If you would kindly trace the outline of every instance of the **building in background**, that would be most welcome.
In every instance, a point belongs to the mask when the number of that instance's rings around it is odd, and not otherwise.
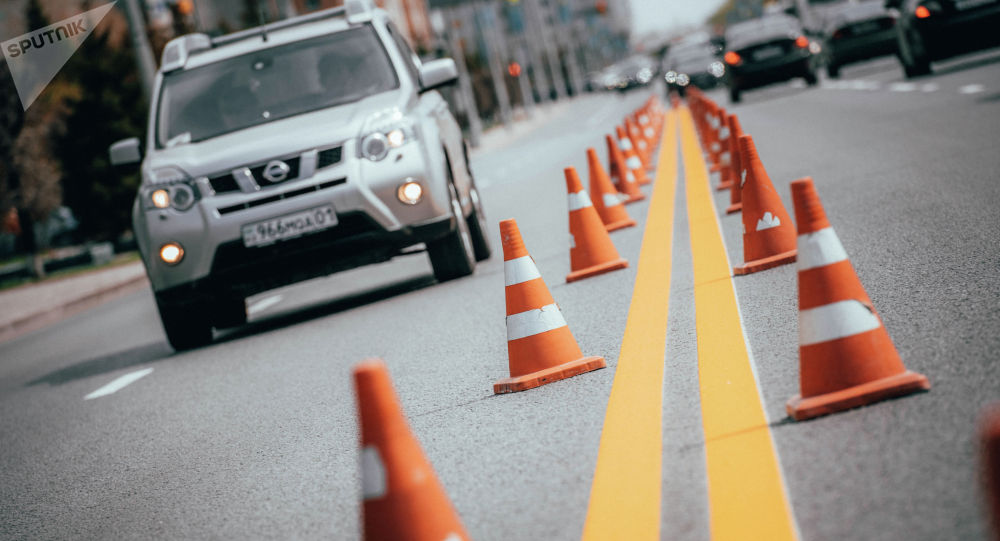
[[[427,51],[431,48],[433,41],[433,32],[430,19],[427,0],[375,0],[376,5],[387,11],[401,31],[405,33],[414,47],[419,50]],[[296,13],[301,14],[343,5],[343,0],[292,0]]]

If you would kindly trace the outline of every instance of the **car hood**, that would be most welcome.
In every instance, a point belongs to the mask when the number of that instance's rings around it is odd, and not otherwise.
[[[206,140],[153,151],[147,155],[142,168],[147,171],[169,166],[179,168],[192,177],[211,176],[240,167],[262,163],[274,158],[296,154],[312,149],[330,147],[358,137],[370,115],[395,107],[405,111],[407,100],[403,92],[393,91],[374,95],[355,102],[282,119],[229,133]]]

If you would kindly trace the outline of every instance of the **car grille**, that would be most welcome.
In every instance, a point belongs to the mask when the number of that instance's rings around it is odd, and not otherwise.
[[[231,173],[227,173],[225,174],[209,178],[209,182],[216,194],[238,191],[241,189]]]
[[[317,169],[324,168],[340,162],[342,157],[342,146],[338,146],[336,147],[330,148],[320,151],[317,158]]]
[[[346,178],[339,178],[319,184],[305,187],[269,196],[252,199],[242,203],[225,207],[220,207],[218,211],[220,215],[224,215],[283,200],[289,199],[303,195],[330,188],[346,182]]]

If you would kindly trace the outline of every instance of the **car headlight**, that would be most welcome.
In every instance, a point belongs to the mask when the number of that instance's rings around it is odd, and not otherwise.
[[[179,211],[185,211],[189,209],[200,199],[199,194],[192,180],[186,173],[175,167],[164,167],[152,171],[146,178],[145,186],[141,189],[141,198],[145,209],[164,209],[169,207]]]
[[[690,82],[690,78],[687,74],[683,73],[677,75],[677,84],[682,87],[687,86]]]
[[[709,65],[708,70],[710,74],[717,78],[722,78],[725,72],[725,67],[723,63],[719,61],[714,61]]]
[[[360,138],[360,152],[363,157],[371,161],[379,161],[385,158],[392,148],[398,148],[416,139],[415,122],[406,116],[398,109],[394,108],[373,114],[365,123]]]
[[[677,74],[675,71],[671,70],[665,74],[665,79],[667,83],[672,84],[676,82],[677,78]]]
[[[648,68],[643,68],[639,70],[636,77],[639,82],[644,84],[649,82],[652,78],[653,74],[652,70]]]

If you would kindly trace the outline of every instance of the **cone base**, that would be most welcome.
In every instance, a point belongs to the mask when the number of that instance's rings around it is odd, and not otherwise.
[[[791,250],[791,251],[780,253],[773,256],[758,259],[753,261],[747,262],[742,266],[734,268],[734,275],[744,275],[768,269],[796,261],[797,250]]]
[[[630,227],[633,227],[637,225],[637,222],[633,219],[629,218],[606,224],[605,225],[606,231],[610,232]]]
[[[507,378],[500,380],[494,384],[494,394],[502,394],[523,391],[588,372],[606,367],[605,359],[601,357],[592,356],[582,358],[518,377]]]
[[[723,191],[729,189],[731,189],[734,185],[735,184],[731,181],[727,182],[721,182],[717,185],[716,186],[716,191]]]
[[[727,214],[731,214],[742,211],[742,202],[737,202],[739,203],[734,203],[728,207],[727,206],[726,212]]]
[[[902,373],[841,390],[812,397],[804,398],[798,395],[789,400],[786,405],[787,412],[796,422],[863,406],[884,400],[930,389],[930,383],[926,377],[918,373],[907,371]]]
[[[625,269],[628,265],[628,261],[623,258],[606,262],[595,265],[569,273],[566,278],[567,283],[591,277],[616,270]]]

